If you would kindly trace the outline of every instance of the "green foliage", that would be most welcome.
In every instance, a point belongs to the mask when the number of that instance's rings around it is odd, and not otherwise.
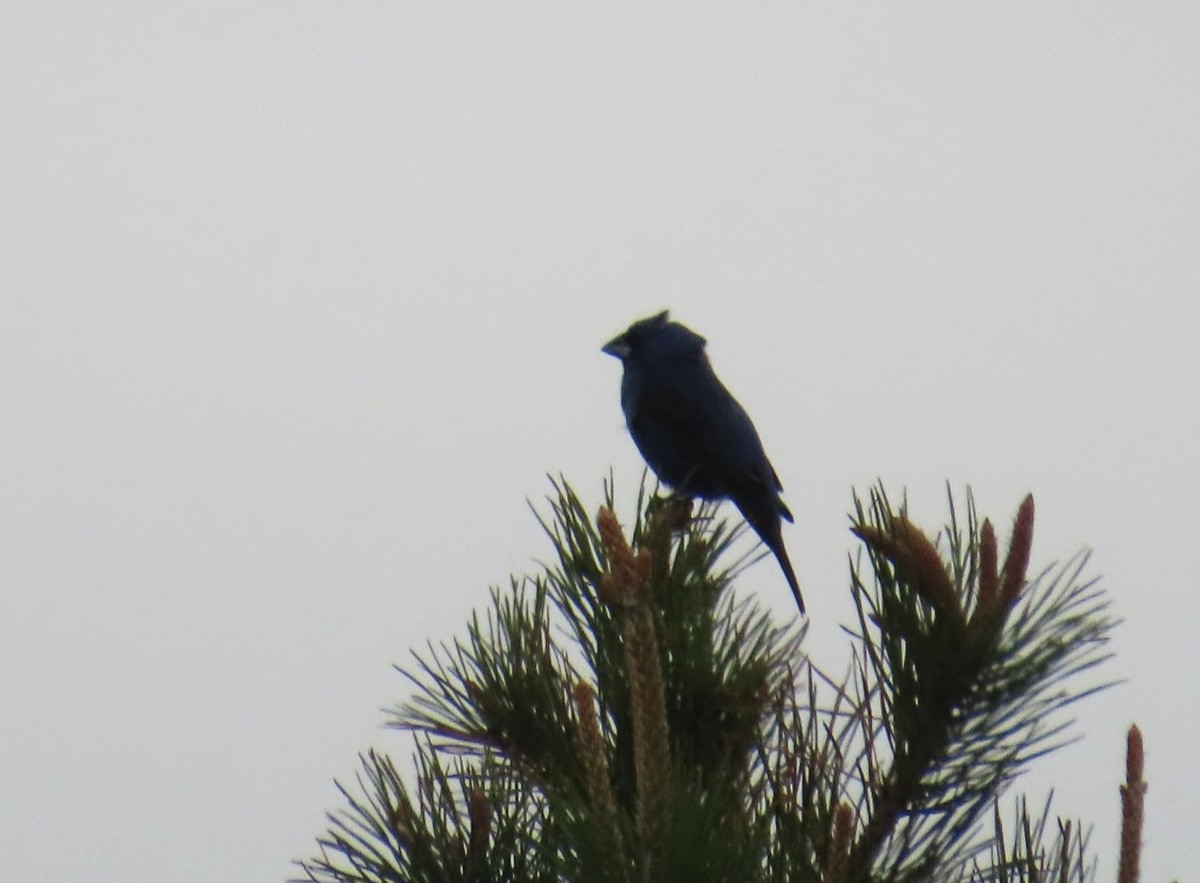
[[[872,879],[927,881],[936,869],[960,868],[987,843],[971,836],[998,796],[1028,762],[1062,745],[1071,721],[1058,713],[1099,686],[1072,689],[1076,676],[1108,658],[1107,637],[1114,623],[1106,614],[1108,603],[1093,580],[1082,577],[1088,555],[1082,552],[1059,567],[1048,568],[1028,585],[1015,585],[1006,609],[998,610],[999,597],[989,602],[980,590],[979,529],[969,494],[966,526],[959,525],[951,496],[951,522],[947,529],[950,560],[942,575],[959,606],[920,603],[931,592],[921,583],[942,578],[904,565],[867,541],[874,589],[866,590],[860,564],[851,569],[860,629],[853,635],[862,651],[853,682],[871,684],[871,693],[858,693],[859,708],[870,705],[879,727],[862,756],[888,758],[860,795],[870,821],[851,855],[851,880],[873,868]],[[868,507],[856,500],[855,532],[862,536],[892,536],[910,529],[902,509],[895,512],[881,487],[872,491]],[[1029,500],[1027,535],[1031,541],[1032,504]]]
[[[558,560],[492,594],[490,609],[471,617],[464,638],[430,646],[402,670],[416,688],[413,697],[390,712],[391,725],[416,734],[417,748],[411,785],[384,755],[367,753],[356,788],[341,788],[349,807],[333,815],[316,857],[299,865],[307,880],[325,883],[404,881],[862,881],[1086,879],[1092,866],[1079,825],[1053,820],[1048,807],[1034,820],[1019,800],[1012,825],[1002,825],[997,799],[1023,767],[1070,737],[1067,708],[1099,686],[1082,678],[1105,658],[1113,622],[1096,581],[1084,577],[1085,553],[1027,582],[1033,500],[1022,506],[1002,568],[990,523],[979,524],[969,494],[963,524],[953,501],[941,551],[876,489],[855,508],[852,527],[866,547],[850,567],[857,626],[849,631],[853,662],[846,678],[831,679],[801,653],[802,624],[776,622],[766,609],[733,589],[747,558],[733,553],[743,527],[731,530],[708,505],[697,511],[641,490],[629,532],[617,525],[611,485],[597,520],[565,482],[557,482],[542,522]]]

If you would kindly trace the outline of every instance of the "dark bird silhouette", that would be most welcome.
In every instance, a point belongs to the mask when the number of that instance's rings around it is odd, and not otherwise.
[[[631,436],[643,457],[659,479],[683,496],[731,500],[777,559],[792,590],[801,613],[806,612],[799,586],[783,542],[781,519],[794,520],[780,497],[782,486],[747,413],[715,375],[705,351],[705,339],[679,323],[671,322],[667,311],[636,322],[601,349],[623,363],[621,402]]]

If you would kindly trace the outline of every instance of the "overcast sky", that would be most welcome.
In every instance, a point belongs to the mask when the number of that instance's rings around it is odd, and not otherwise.
[[[1056,786],[1058,811],[1094,822],[1103,878],[1112,877],[1126,726],[1145,729],[1150,787],[1144,880],[1165,881],[1195,869],[1200,594],[1196,519],[1200,296],[1200,19],[1192,4],[628,4],[260,3],[0,3],[0,876],[17,881],[262,881],[286,878],[342,802],[331,781],[353,777],[358,751],[374,746],[408,757],[379,710],[409,694],[391,665],[428,640],[452,639],[494,586],[551,555],[525,500],[547,495],[546,473],[563,471],[594,508],[610,466],[630,502],[642,467],[618,409],[619,365],[598,347],[633,319],[664,308],[709,339],[712,362],[755,419],[797,518],[785,535],[811,610],[810,653],[835,669],[844,661],[851,492],[881,477],[932,528],[945,518],[944,482],[974,488],[980,509],[1006,530],[1024,493],[1037,497],[1035,569],[1089,546],[1123,624],[1106,675],[1127,683],[1077,708],[1082,741],[1040,762],[1022,787]],[[774,563],[765,559],[746,574],[743,587],[788,614],[793,601]]]

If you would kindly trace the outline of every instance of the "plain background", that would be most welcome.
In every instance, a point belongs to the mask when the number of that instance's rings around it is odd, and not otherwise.
[[[460,635],[471,607],[551,553],[525,502],[542,500],[560,470],[594,507],[610,466],[630,502],[642,467],[618,411],[619,366],[597,348],[632,320],[665,307],[708,338],[715,366],[755,419],[798,518],[785,535],[811,607],[810,652],[834,669],[844,661],[851,492],[881,478],[931,528],[945,519],[945,485],[970,486],[1002,534],[1026,491],[1037,496],[1035,569],[1089,546],[1123,623],[1104,676],[1126,683],[1076,707],[1081,742],[1045,759],[1018,785],[1035,797],[1054,784],[1058,811],[1093,822],[1103,880],[1112,876],[1125,729],[1134,720],[1146,731],[1149,787],[1144,880],[1165,881],[1196,867],[1197,484],[1200,194],[1200,18],[1190,4],[446,4],[274,1],[249,3],[2,3],[0,17],[0,876],[14,880],[279,881],[307,854],[365,747],[408,753],[379,710],[408,695],[392,665],[426,642]],[[792,600],[769,559],[747,573],[743,586],[787,614]]]

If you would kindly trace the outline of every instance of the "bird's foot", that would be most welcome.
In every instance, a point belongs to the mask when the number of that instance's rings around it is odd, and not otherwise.
[[[647,503],[647,516],[657,519],[661,519],[663,524],[672,533],[682,532],[687,528],[691,521],[693,509],[693,501],[691,497],[676,493],[663,497],[654,497]]]

